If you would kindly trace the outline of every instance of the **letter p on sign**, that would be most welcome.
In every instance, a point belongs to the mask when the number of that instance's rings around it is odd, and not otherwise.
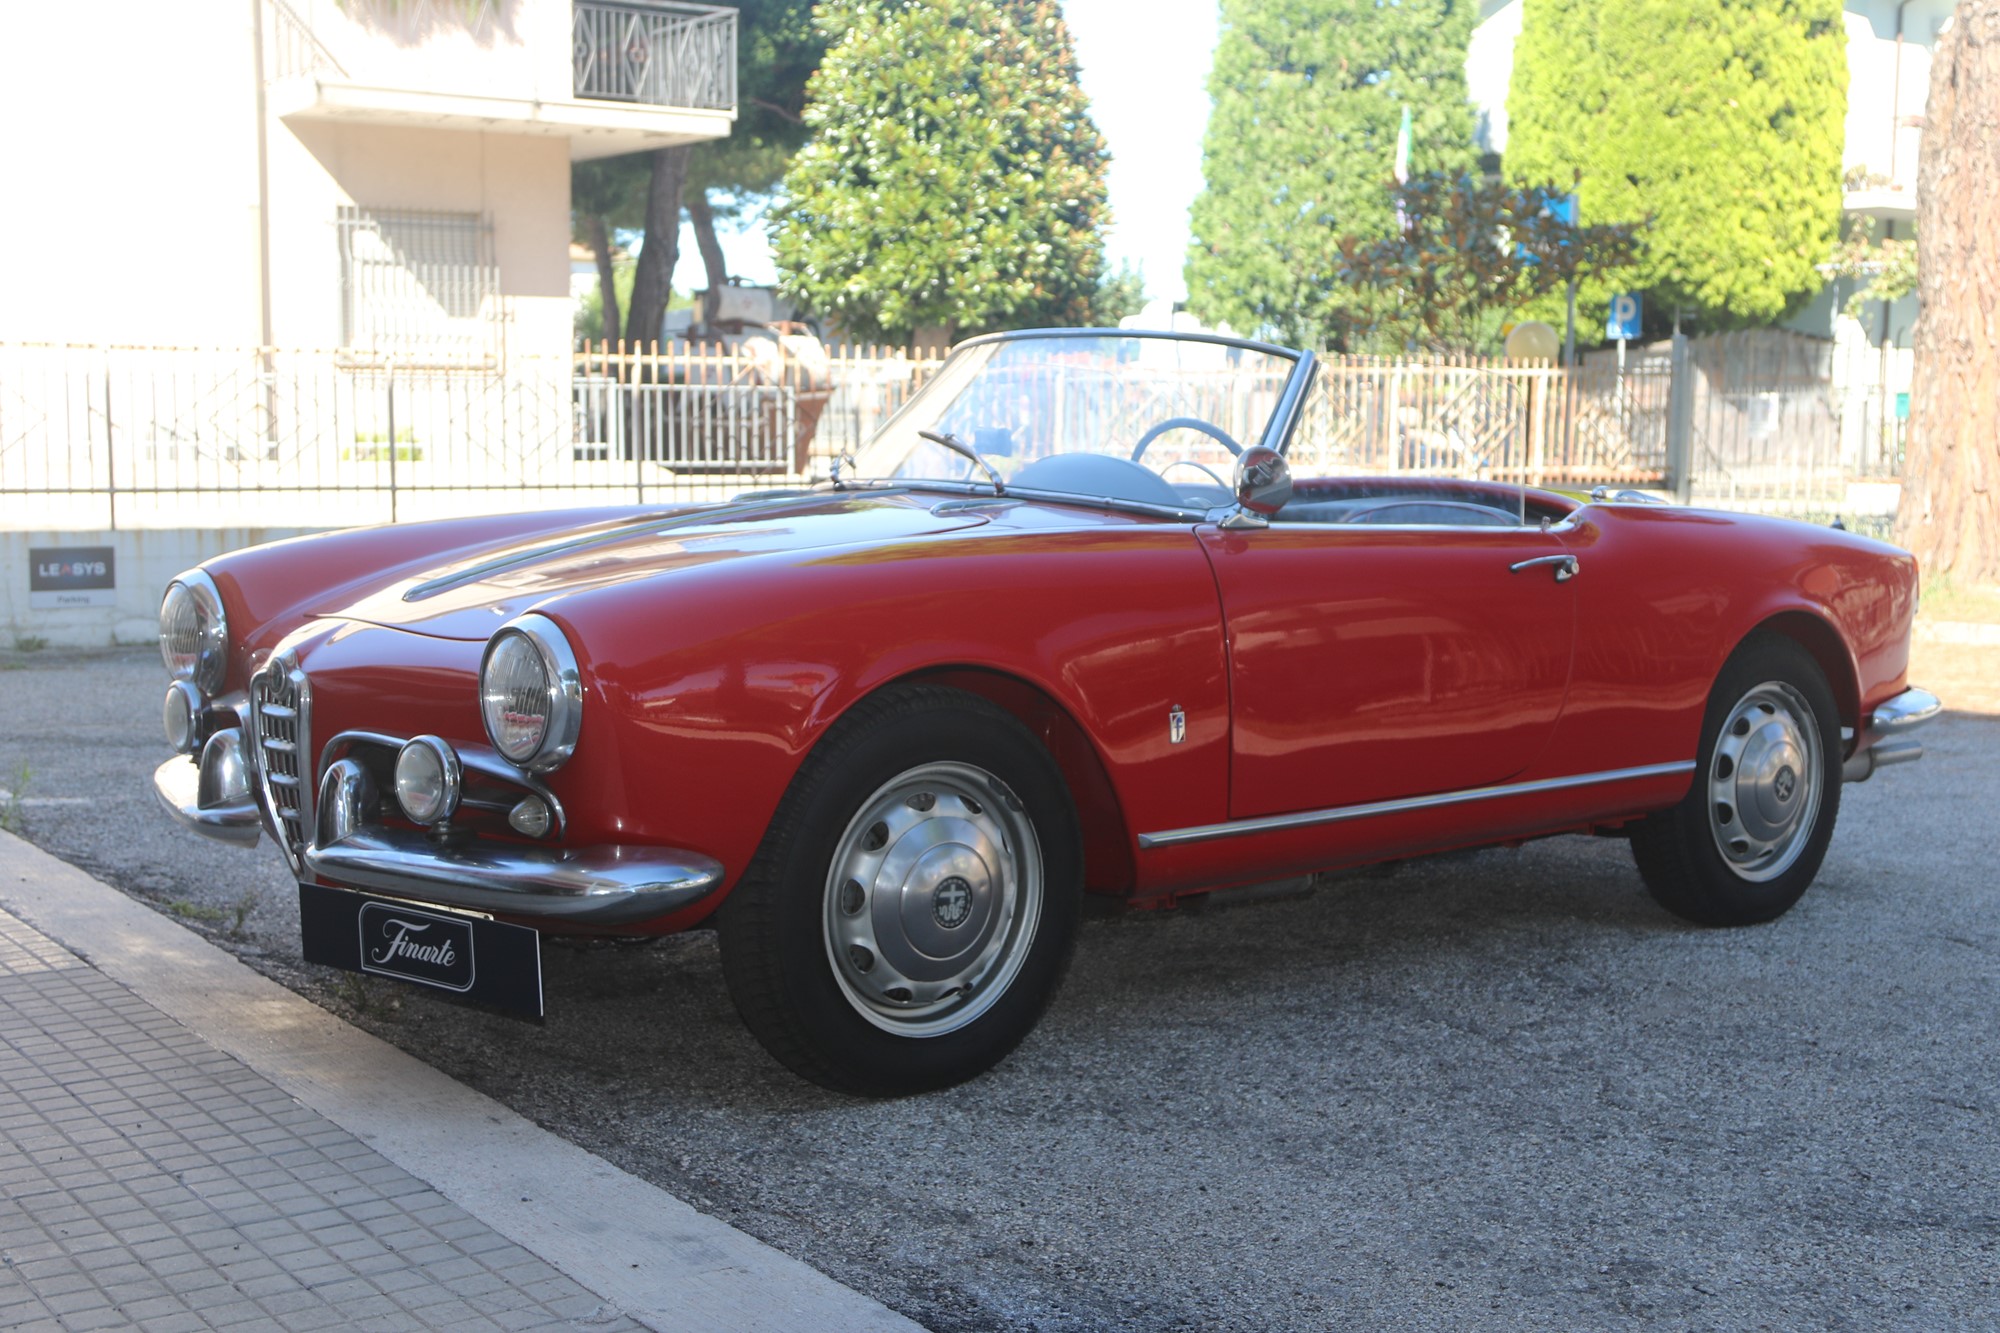
[[[1610,304],[1605,337],[1609,340],[1637,340],[1640,336],[1641,310],[1641,298],[1639,293],[1614,294]]]

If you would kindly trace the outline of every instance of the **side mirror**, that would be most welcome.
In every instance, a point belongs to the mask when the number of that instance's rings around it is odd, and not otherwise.
[[[1225,526],[1238,527],[1264,526],[1271,515],[1276,514],[1292,495],[1293,483],[1288,463],[1280,453],[1265,446],[1253,446],[1243,451],[1235,463],[1234,486],[1239,512],[1226,521]]]

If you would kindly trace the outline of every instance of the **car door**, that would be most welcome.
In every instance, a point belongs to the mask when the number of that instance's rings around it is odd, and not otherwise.
[[[1580,569],[1557,535],[1537,526],[1506,527],[1277,523],[1265,529],[1200,529],[1217,581],[1227,631],[1232,717],[1231,819],[1327,809],[1502,784],[1524,770],[1544,748],[1561,712],[1571,672],[1576,610],[1571,576]]]

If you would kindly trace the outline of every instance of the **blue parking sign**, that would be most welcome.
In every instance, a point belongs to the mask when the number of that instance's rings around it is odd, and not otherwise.
[[[1610,305],[1606,329],[1606,339],[1611,340],[1637,340],[1640,336],[1641,314],[1641,297],[1638,292],[1613,295]]]

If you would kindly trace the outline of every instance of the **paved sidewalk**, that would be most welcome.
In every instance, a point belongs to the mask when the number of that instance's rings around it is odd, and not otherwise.
[[[197,936],[66,864],[0,832],[0,1329],[144,1327],[150,1333],[207,1328],[814,1330],[916,1331],[912,1322],[547,1132],[253,972]]]
[[[10,914],[0,914],[0,1327],[55,1326],[77,1330],[140,1325],[155,1333],[237,1325],[303,1330],[332,1327],[567,1328],[636,1329],[640,1326],[255,1073]]]

